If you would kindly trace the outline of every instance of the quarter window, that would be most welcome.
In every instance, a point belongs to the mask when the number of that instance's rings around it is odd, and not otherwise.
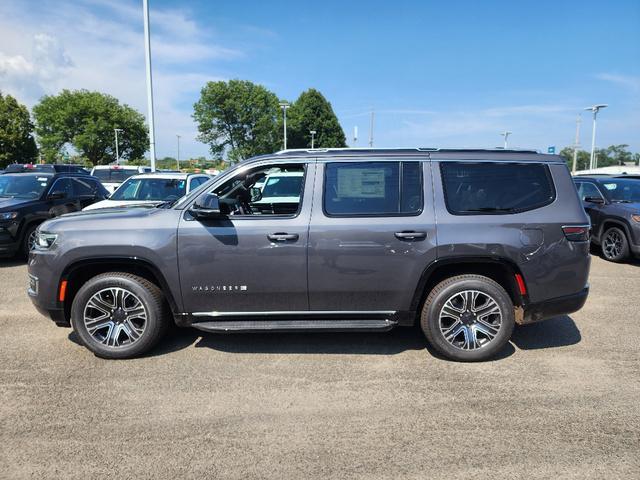
[[[327,215],[334,216],[353,216],[416,215],[422,211],[423,197],[421,163],[417,162],[339,162],[335,163],[327,163],[325,167],[324,208]]]
[[[442,162],[440,166],[447,208],[453,214],[459,215],[498,214],[516,213],[534,209],[550,204],[555,198],[555,192],[549,170],[546,165],[530,163],[464,162]]]

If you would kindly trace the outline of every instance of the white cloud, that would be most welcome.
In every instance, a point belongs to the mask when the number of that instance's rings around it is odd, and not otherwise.
[[[635,92],[640,92],[640,77],[625,75],[609,73],[602,73],[597,75],[596,74],[596,78],[609,82],[627,89],[631,90]]]

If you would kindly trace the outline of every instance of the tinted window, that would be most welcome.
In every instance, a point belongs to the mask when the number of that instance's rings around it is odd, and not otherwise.
[[[61,192],[65,194],[65,198],[72,198],[74,195],[74,191],[73,184],[70,178],[59,178],[53,184],[49,193],[57,193]]]
[[[138,173],[137,169],[97,169],[93,171],[93,176],[104,182],[122,182],[128,178]]]
[[[417,162],[346,162],[342,163],[328,163],[325,168],[324,205],[325,212],[329,215],[408,215],[420,213],[422,206],[422,185],[421,164]]]
[[[16,174],[18,175],[5,174],[0,177],[0,197],[9,198],[35,199],[40,197],[47,185],[51,177],[43,175]]]
[[[89,179],[74,178],[73,180],[75,187],[75,194],[78,196],[87,196],[91,197],[95,195],[96,191],[96,185],[93,180]]]
[[[593,183],[585,182],[577,182],[578,192],[580,199],[584,201],[588,197],[595,197],[602,198],[602,195],[598,189]]]
[[[488,162],[479,163],[461,162],[442,162],[440,165],[447,208],[452,214],[494,214],[515,213],[533,209],[549,204],[555,199],[555,193],[548,167],[541,164],[496,163]]]
[[[266,181],[262,188],[262,198],[279,197],[299,197],[302,187],[302,182],[303,176],[301,171],[300,174],[289,175],[285,176],[281,175],[270,175]]]
[[[605,188],[611,200],[612,201],[625,203],[640,202],[640,180],[636,179],[609,179],[601,181],[601,185]]]

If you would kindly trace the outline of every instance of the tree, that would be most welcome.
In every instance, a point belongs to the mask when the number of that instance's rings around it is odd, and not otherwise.
[[[609,146],[606,150],[609,157],[614,161],[616,165],[624,165],[633,161],[633,154],[626,149],[630,146],[626,144],[621,144],[619,145],[613,145]]]
[[[311,130],[316,131],[314,146],[318,148],[337,148],[346,146],[346,138],[343,130],[333,110],[331,105],[319,91],[312,88],[302,93],[287,112],[288,128],[288,148],[311,148]]]
[[[46,161],[53,162],[58,158],[69,144],[82,156],[95,165],[112,163],[116,159],[114,129],[118,128],[124,130],[118,134],[118,147],[120,158],[126,159],[142,157],[147,150],[148,142],[148,133],[144,116],[126,104],[121,105],[117,99],[107,94],[84,90],[63,90],[59,95],[43,97],[33,109],[36,125],[36,132]]]
[[[194,105],[193,119],[197,122],[199,134],[198,140],[209,145],[212,155],[217,159],[227,158],[232,161],[236,161],[260,154],[270,153],[278,149],[279,142],[278,127],[278,117],[279,109],[277,96],[262,86],[248,81],[231,80],[227,81],[209,82],[202,88],[200,99]]]
[[[584,170],[589,169],[590,153],[583,150],[578,150],[577,160],[576,165],[576,170]],[[559,155],[564,158],[570,170],[571,170],[573,165],[574,147],[565,147],[560,151]]]
[[[34,161],[37,157],[38,150],[34,139],[32,133],[34,127],[27,108],[10,95],[3,96],[0,91],[0,168],[12,163],[26,163]]]

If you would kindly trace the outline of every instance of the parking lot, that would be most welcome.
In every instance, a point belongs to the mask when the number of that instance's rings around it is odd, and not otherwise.
[[[585,309],[572,315],[515,330],[513,341],[494,362],[464,365],[439,359],[428,350],[419,330],[405,329],[377,334],[202,335],[194,330],[179,330],[148,357],[126,361],[103,361],[79,345],[69,330],[57,327],[33,309],[25,293],[26,269],[24,262],[0,260],[0,478],[99,478],[119,475],[123,478],[451,478],[499,477],[554,478],[616,478],[636,476],[640,465],[640,357],[637,343],[640,336],[640,265],[634,264],[613,265],[594,256],[591,277],[592,292]]]

